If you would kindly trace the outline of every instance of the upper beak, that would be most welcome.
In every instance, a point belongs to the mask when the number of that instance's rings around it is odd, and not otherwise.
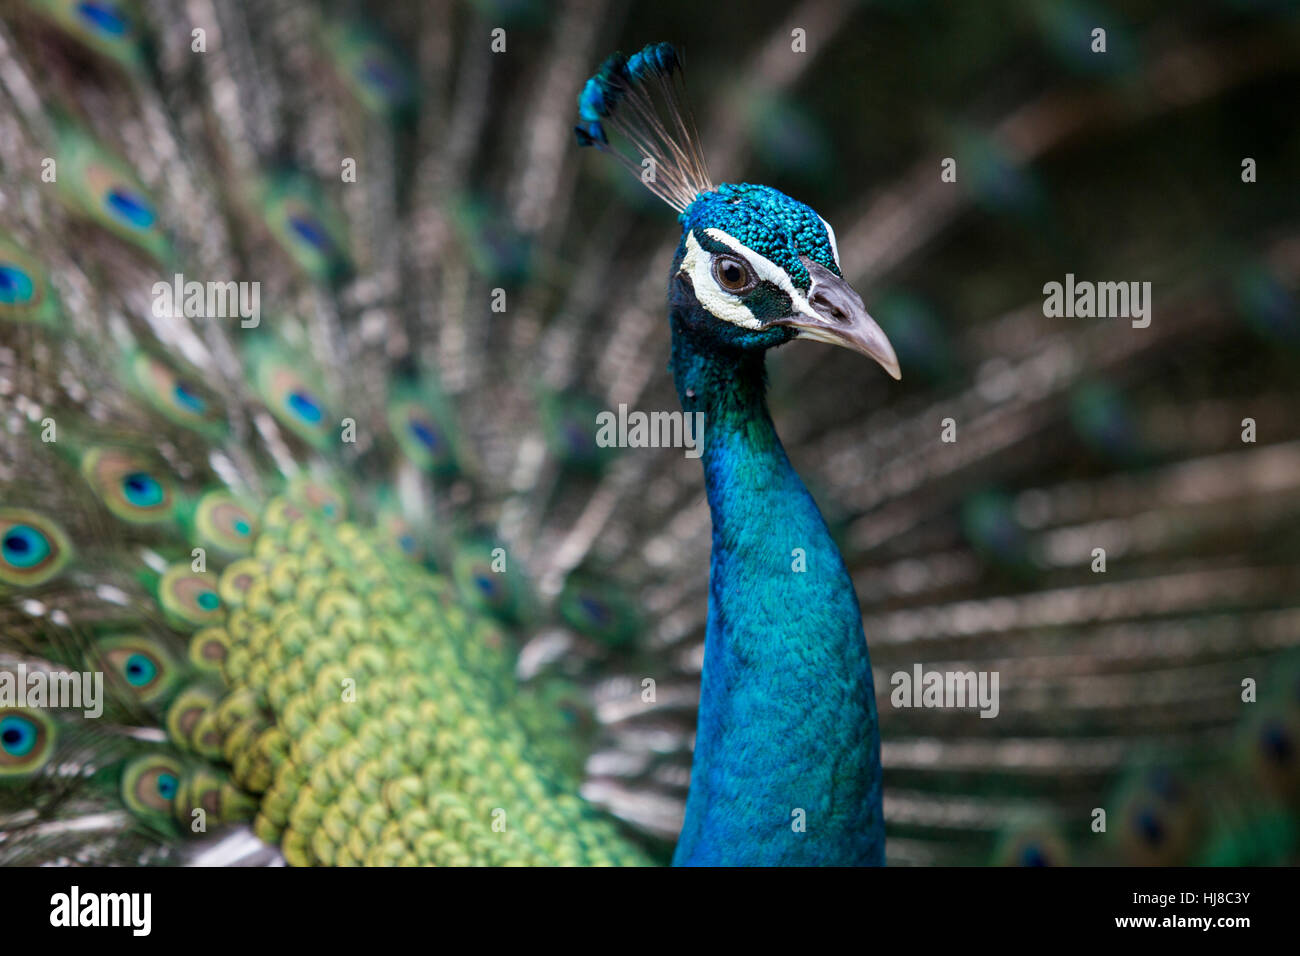
[[[861,353],[875,360],[896,380],[902,379],[896,354],[884,333],[868,313],[861,298],[844,279],[809,258],[799,256],[812,280],[808,300],[817,317],[801,314],[778,320],[772,324],[789,325],[799,330],[799,337],[845,347]]]

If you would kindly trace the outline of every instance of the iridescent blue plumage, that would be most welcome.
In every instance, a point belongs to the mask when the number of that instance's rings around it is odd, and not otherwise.
[[[878,729],[869,658],[853,585],[818,508],[789,462],[766,409],[762,351],[729,348],[694,330],[703,319],[695,305],[674,309],[672,369],[684,410],[705,413],[704,471],[713,528],[707,636],[692,780],[683,830],[674,859],[678,865],[881,864],[885,858]]]
[[[579,142],[604,144],[604,123],[627,133],[645,168],[671,173],[672,189],[651,188],[678,210],[682,233],[670,277],[671,371],[684,412],[703,414],[705,482],[713,529],[707,631],[691,786],[674,862],[680,865],[883,864],[884,844],[878,728],[871,669],[854,586],[817,506],[788,461],[765,402],[764,351],[802,336],[858,348],[897,374],[893,352],[840,273],[833,231],[813,209],[770,187],[748,184],[712,185],[684,174],[679,158],[699,154],[679,109],[648,119],[644,103],[622,110],[650,76],[664,78],[679,70],[680,60],[668,44],[654,44],[626,60],[612,56],[582,90]],[[661,149],[645,148],[657,136],[667,144]]]
[[[701,194],[678,218],[684,230],[720,229],[781,267],[800,290],[807,291],[810,283],[809,273],[798,256],[805,255],[838,275],[839,268],[827,225],[815,211],[772,187],[747,183],[735,184],[723,183],[714,190]]]
[[[617,52],[609,57],[598,72],[587,81],[579,96],[579,113],[583,122],[574,128],[581,146],[608,146],[608,139],[600,120],[610,113],[626,85],[626,59]]]

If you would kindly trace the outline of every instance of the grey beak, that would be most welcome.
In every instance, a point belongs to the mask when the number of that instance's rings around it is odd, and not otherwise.
[[[778,320],[774,324],[788,325],[799,330],[799,337],[849,348],[876,360],[896,381],[902,378],[896,355],[886,335],[868,313],[861,298],[845,280],[811,259],[799,256],[812,280],[808,296],[808,303],[817,314],[817,319],[801,314]]]

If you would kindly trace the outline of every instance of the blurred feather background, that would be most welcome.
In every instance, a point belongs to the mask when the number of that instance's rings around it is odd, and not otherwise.
[[[449,567],[499,540],[529,573],[503,616],[519,639],[521,673],[563,678],[592,746],[583,793],[629,822],[659,854],[674,841],[687,786],[706,610],[709,524],[699,466],[676,449],[599,449],[594,414],[605,409],[673,410],[664,283],[679,229],[627,174],[574,148],[575,95],[606,51],[668,38],[684,50],[689,94],[714,180],[765,182],[813,206],[835,227],[843,269],[896,346],[904,377],[896,384],[851,356],[815,346],[778,350],[769,362],[772,411],[790,454],[836,532],[861,600],[881,711],[890,864],[1296,863],[1300,849],[1300,313],[1300,123],[1300,5],[1282,0],[1105,3],[1062,0],[949,4],[937,0],[718,4],[506,0],[342,3],[6,0],[0,32],[0,229],[41,249],[77,330],[94,340],[110,318],[144,310],[153,271],[112,252],[44,198],[40,160],[75,126],[121,157],[157,201],[169,242],[213,277],[261,280],[266,311],[293,317],[324,377],[364,415],[391,381],[417,365],[437,372],[454,461],[421,489],[434,550]],[[892,674],[924,670],[998,672],[1000,713],[891,707]],[[1085,280],[1152,283],[1151,323],[1044,315],[1044,283]],[[238,329],[203,328],[170,344],[216,380],[228,375]],[[6,327],[8,401],[61,372],[12,363],[27,347]],[[362,483],[403,482],[365,437],[343,457]],[[340,179],[342,159],[355,159],[356,182]]]

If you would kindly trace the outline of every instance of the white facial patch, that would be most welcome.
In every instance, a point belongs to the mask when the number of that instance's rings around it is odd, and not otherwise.
[[[713,275],[711,254],[700,246],[692,231],[687,236],[685,253],[679,270],[688,274],[691,279],[697,300],[711,313],[718,318],[743,328],[754,330],[764,327],[765,323],[756,317],[744,304],[742,298],[722,288]],[[802,313],[814,318],[819,318],[805,298],[793,285],[787,273],[780,267],[765,257],[749,248],[722,230],[711,228],[704,230],[709,237],[725,245],[735,254],[746,262],[760,281],[769,281],[788,296],[792,304],[792,313]]]

